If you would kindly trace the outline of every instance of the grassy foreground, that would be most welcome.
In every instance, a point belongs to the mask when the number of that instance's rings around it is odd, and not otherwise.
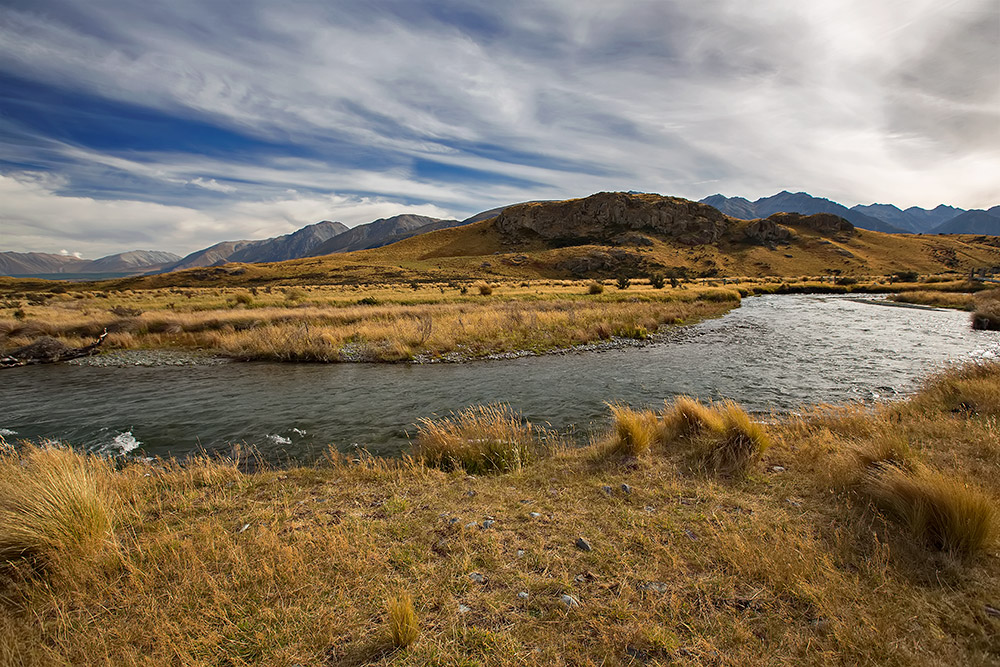
[[[734,404],[705,405],[683,398],[653,413],[613,406],[613,426],[605,438],[581,450],[562,447],[542,429],[519,421],[502,408],[484,408],[423,425],[411,459],[332,458],[313,467],[244,472],[238,461],[136,462],[120,465],[62,450],[25,447],[0,457],[0,553],[7,563],[0,575],[0,664],[288,665],[765,664],[994,665],[1000,658],[1000,570],[996,509],[1000,491],[1000,364],[955,369],[932,380],[913,399],[873,409],[818,407],[767,425],[753,422]]]

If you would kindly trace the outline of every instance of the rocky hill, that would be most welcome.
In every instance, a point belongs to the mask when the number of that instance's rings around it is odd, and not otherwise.
[[[914,233],[929,233],[933,228],[946,222],[963,213],[963,209],[942,204],[930,210],[917,207],[912,207],[902,210],[892,204],[873,204],[869,205],[856,205],[850,209],[878,219],[903,230]]]

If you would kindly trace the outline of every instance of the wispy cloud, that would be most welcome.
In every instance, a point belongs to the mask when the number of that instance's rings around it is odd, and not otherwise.
[[[5,249],[52,250],[65,229],[87,253],[121,251],[139,245],[185,252],[226,238],[276,234],[324,218],[355,224],[383,215],[411,211],[458,217],[513,201],[585,195],[603,189],[638,189],[698,198],[717,191],[756,198],[788,187],[843,201],[974,207],[1000,203],[1000,132],[999,7],[991,0],[880,2],[817,0],[811,3],[714,1],[699,2],[561,0],[463,1],[229,2],[95,0],[85,6],[63,0],[10,0],[0,11],[0,170],[5,174],[0,212]]]

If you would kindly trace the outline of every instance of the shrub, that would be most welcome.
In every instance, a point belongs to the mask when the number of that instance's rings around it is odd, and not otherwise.
[[[414,455],[429,465],[447,470],[462,468],[473,474],[520,470],[525,464],[539,457],[544,451],[542,434],[506,405],[474,406],[451,416],[437,420],[422,419],[418,426]]]
[[[357,305],[365,305],[374,306],[379,304],[378,300],[373,296],[367,296],[357,301]]]
[[[617,279],[616,285],[619,290],[624,290],[629,288],[631,284],[631,280],[627,277],[623,276]]]
[[[478,283],[477,282],[476,287],[480,295],[485,296],[493,295],[493,288],[488,282],[482,281]]]
[[[846,286],[850,286],[858,284],[858,279],[853,277],[847,276],[843,276],[841,277],[837,277],[834,281],[836,285]]]
[[[993,542],[996,536],[997,511],[993,501],[978,489],[924,467],[908,470],[894,466],[887,466],[872,471],[867,480],[867,490],[877,503],[891,512],[893,516],[906,525],[914,536],[934,548],[964,555],[973,555],[985,551]]]
[[[671,276],[670,279],[670,283],[672,288],[676,288],[680,285],[680,281],[677,277]]]
[[[14,310],[13,315],[16,320],[22,321],[26,319],[27,317],[26,311],[22,308],[17,308],[19,309]]]
[[[614,453],[628,456],[637,457],[648,453],[656,435],[657,420],[655,414],[649,411],[637,411],[623,405],[609,405],[613,418],[613,428],[614,432],[611,449]]]
[[[971,316],[971,321],[973,329],[984,330],[1000,330],[1000,289],[991,289],[976,294],[974,298],[974,311]]]
[[[890,282],[916,282],[919,276],[918,272],[914,271],[900,271],[890,276]]]
[[[412,644],[416,639],[419,633],[418,620],[411,595],[406,592],[402,592],[388,602],[387,607],[391,640],[394,647],[399,648],[404,648]]]
[[[109,309],[111,313],[119,317],[137,317],[142,314],[143,311],[139,309],[121,305],[117,305]]]
[[[602,294],[604,291],[604,285],[598,281],[594,280],[589,283],[588,288],[589,294],[594,295]]]
[[[107,484],[111,466],[105,461],[75,453],[67,449],[27,446],[18,453],[11,450],[0,455],[0,561],[15,561],[23,558],[43,567],[54,565],[64,560],[75,561],[99,550],[109,539],[116,516],[116,508]]]
[[[666,283],[665,279],[662,275],[658,274],[654,274],[649,277],[649,282],[651,286],[655,289],[663,289]]]

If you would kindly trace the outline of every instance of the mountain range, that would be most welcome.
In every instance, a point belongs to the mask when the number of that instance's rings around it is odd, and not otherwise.
[[[840,216],[860,228],[887,233],[966,234],[1000,235],[1000,206],[995,206],[987,210],[974,209],[970,211],[942,204],[930,210],[912,206],[904,210],[890,204],[856,205],[850,208],[828,199],[816,197],[803,192],[795,193],[783,191],[772,196],[751,201],[741,197],[729,197],[719,194],[712,195],[701,200],[731,217],[748,220],[767,217],[777,212],[785,212],[805,214],[830,213]]]
[[[59,254],[0,252],[0,275],[79,279],[160,273],[195,268],[210,267],[235,262],[251,264],[273,262],[377,248],[428,232],[473,224],[495,217],[514,204],[482,212],[460,221],[408,214],[398,215],[349,228],[341,222],[323,221],[306,226],[292,233],[267,239],[224,241],[181,257],[167,252],[137,250],[89,260]],[[836,215],[863,229],[887,233],[1000,235],[1000,205],[984,210],[967,210],[942,204],[932,209],[913,207],[902,210],[891,204],[856,205],[850,208],[833,201],[800,192],[783,191],[775,195],[751,201],[745,198],[716,194],[701,200],[729,217],[745,220],[762,219],[780,213],[816,214],[823,213]]]

